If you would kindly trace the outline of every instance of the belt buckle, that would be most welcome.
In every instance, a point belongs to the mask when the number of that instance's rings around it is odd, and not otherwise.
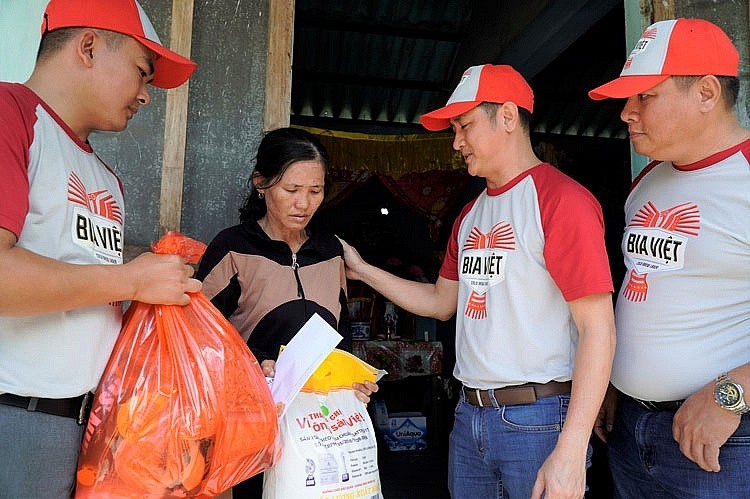
[[[652,402],[639,399],[635,399],[639,404],[647,410],[653,412],[658,412],[659,408]]]
[[[37,410],[37,406],[39,401],[39,397],[28,397],[28,403],[26,407],[26,410],[30,412],[34,412]]]
[[[89,391],[84,394],[82,399],[81,404],[78,415],[77,422],[78,425],[83,425],[86,420],[87,420],[88,412],[91,403],[92,393]]]
[[[479,389],[474,389],[474,391],[476,395],[478,403],[478,405],[480,408],[484,407],[481,397],[481,390]]]

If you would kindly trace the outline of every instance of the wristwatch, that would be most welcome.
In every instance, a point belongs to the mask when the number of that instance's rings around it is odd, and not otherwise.
[[[716,378],[714,392],[714,396],[715,400],[719,406],[736,414],[741,415],[750,411],[750,407],[746,403],[743,396],[744,392],[743,387],[730,378],[727,373],[723,373]]]

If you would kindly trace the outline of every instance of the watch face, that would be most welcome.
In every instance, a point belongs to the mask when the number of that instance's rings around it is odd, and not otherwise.
[[[739,403],[742,396],[736,384],[732,382],[723,382],[716,385],[715,394],[716,400],[722,407],[731,407]]]

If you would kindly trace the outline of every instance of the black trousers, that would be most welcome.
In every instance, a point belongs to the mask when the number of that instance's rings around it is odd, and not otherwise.
[[[233,499],[262,499],[263,487],[263,474],[260,473],[234,486],[232,490],[233,494]]]

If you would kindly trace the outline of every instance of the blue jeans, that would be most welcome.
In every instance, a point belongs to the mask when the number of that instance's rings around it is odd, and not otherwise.
[[[720,449],[719,461],[721,468],[720,473],[706,472],[683,455],[672,435],[674,411],[650,412],[625,395],[620,395],[616,420],[609,438],[609,458],[616,498],[626,499],[647,498],[654,499],[670,499],[709,498],[713,499],[749,497],[750,491],[750,415],[744,415],[737,430]]]
[[[537,472],[555,446],[567,413],[570,396],[566,394],[539,399],[535,404],[491,407],[479,407],[468,404],[462,391],[455,412],[455,421],[450,437],[448,486],[453,499],[517,499],[529,499],[536,478]],[[590,466],[591,446],[587,458],[587,467]]]

